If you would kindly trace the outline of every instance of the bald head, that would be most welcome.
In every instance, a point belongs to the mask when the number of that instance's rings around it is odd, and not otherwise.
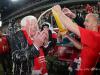
[[[85,22],[84,21],[85,28],[92,30],[97,29],[98,25],[99,18],[98,14],[96,14],[90,13],[86,15]]]
[[[93,23],[93,24],[97,22],[98,22],[99,18],[99,15],[97,14],[90,13],[86,15],[86,19],[90,19],[88,20]]]

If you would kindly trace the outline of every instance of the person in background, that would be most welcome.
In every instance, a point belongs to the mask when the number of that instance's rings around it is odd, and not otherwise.
[[[2,35],[4,34],[0,31],[0,62],[2,66],[4,73],[3,75],[11,75],[12,74],[11,69],[12,71],[12,65],[11,64],[12,62],[11,61],[10,48],[6,35]]]
[[[45,22],[42,24],[41,31],[47,30],[48,36],[49,37],[45,38],[45,41],[43,45],[40,49],[40,50],[39,54],[40,53],[39,57],[35,58],[34,63],[34,67],[33,68],[34,74],[40,75],[38,74],[44,75],[48,75],[47,66],[46,59],[45,58],[48,54],[49,51],[53,48],[55,44],[53,44],[57,42],[55,42],[55,38],[54,40],[52,36],[52,31],[50,29],[50,24],[47,22]]]
[[[93,13],[94,12],[93,7],[88,4],[87,3],[85,10],[86,8],[86,12],[89,13]]]
[[[56,46],[57,38],[56,32],[54,32],[52,26],[51,28],[50,23],[46,22],[45,21],[42,25],[41,31],[42,30],[48,30],[48,38],[46,43],[45,41],[45,44],[43,48],[44,48],[45,57],[47,55],[50,50],[51,50]]]

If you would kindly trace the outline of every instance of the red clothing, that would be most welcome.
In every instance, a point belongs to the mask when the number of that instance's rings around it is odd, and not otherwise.
[[[3,37],[0,38],[0,54],[3,54],[9,52],[10,50],[7,39],[4,35]]]
[[[40,52],[39,57],[34,58],[34,65],[33,70],[40,70],[41,74],[41,75],[45,75],[43,74],[47,73],[46,61],[45,58],[44,53],[42,48],[40,48],[39,52],[39,54]]]
[[[88,13],[93,13],[94,9],[93,11],[93,7],[88,4],[87,3],[86,10]]]
[[[58,39],[57,38],[57,34],[56,33],[52,33],[52,38]]]
[[[25,37],[27,40],[29,45],[33,45],[33,42],[30,38],[25,30],[22,30],[23,34],[24,32]]]
[[[99,34],[100,32],[100,26],[99,24],[98,28]]]
[[[78,75],[92,75],[92,72],[94,71],[90,70],[94,67],[95,67],[96,64],[99,56],[100,48],[100,44],[99,46],[100,40],[100,33],[98,32],[87,30],[80,27],[79,28],[81,36],[81,41],[83,48],[81,52],[81,61],[80,70],[78,71]]]
[[[78,54],[79,53],[74,52],[75,48],[74,47],[66,46],[66,49],[62,52],[64,53],[57,58],[60,60],[65,60],[63,61],[72,60],[73,62],[74,58],[76,58]],[[59,48],[58,50],[58,51],[62,51],[60,48],[61,46],[57,47]]]
[[[99,24],[98,28],[99,34],[100,32],[100,26]],[[100,63],[100,52],[99,54],[99,58],[98,63]]]

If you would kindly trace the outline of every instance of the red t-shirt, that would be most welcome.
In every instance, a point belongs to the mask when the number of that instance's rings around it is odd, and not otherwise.
[[[99,55],[98,63],[100,63],[100,52]],[[99,24],[98,28],[99,34],[100,32],[100,26]]]
[[[92,71],[93,72],[91,68],[95,67],[97,61],[99,56],[100,48],[100,44],[99,46],[100,40],[100,33],[98,32],[87,30],[83,28],[79,27],[80,32],[81,36],[81,42],[83,46],[83,48],[81,52],[81,62],[80,69],[78,73],[78,75],[92,75]]]

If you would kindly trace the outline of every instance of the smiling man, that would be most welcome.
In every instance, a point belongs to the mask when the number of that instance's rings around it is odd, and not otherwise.
[[[51,9],[55,11],[56,11],[60,19],[60,20],[65,27],[70,31],[74,33],[80,37],[81,39],[82,48],[81,53],[81,61],[82,59],[80,67],[78,74],[79,75],[92,75],[93,73],[92,68],[94,68],[98,60],[100,49],[99,42],[100,44],[100,33],[98,31],[98,26],[97,28],[98,21],[96,17],[94,17],[94,14],[90,13],[92,14],[87,14],[86,19],[89,19],[87,20],[86,20],[84,24],[85,24],[86,27],[88,25],[87,29],[85,29],[80,27],[67,16],[61,11],[61,7],[58,5],[55,6]],[[89,26],[90,24],[92,26]],[[94,28],[91,28],[92,27]]]

